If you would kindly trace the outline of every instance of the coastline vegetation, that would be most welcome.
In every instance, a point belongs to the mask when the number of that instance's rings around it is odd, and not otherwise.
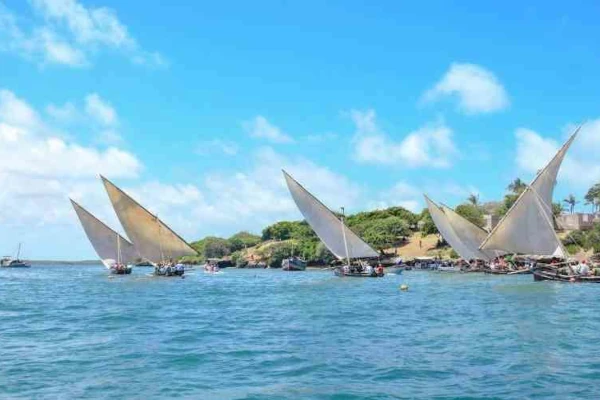
[[[310,227],[305,221],[280,221],[264,228],[260,235],[244,231],[239,232],[228,238],[209,236],[191,243],[192,247],[198,251],[199,256],[183,258],[185,262],[202,263],[211,258],[229,258],[234,265],[239,266],[261,262],[272,267],[279,267],[283,259],[294,255],[305,259],[309,265],[325,265],[336,259],[321,242]],[[445,255],[455,258],[459,257],[455,252],[447,248],[426,208],[419,213],[414,213],[402,207],[391,207],[385,209],[361,212],[346,216],[345,221],[350,228],[376,250],[383,254],[394,248],[401,248],[412,239],[438,235],[438,242],[433,255]],[[485,227],[485,214],[504,216],[527,186],[521,179],[517,178],[508,185],[506,193],[501,201],[480,203],[478,195],[472,194],[454,209],[457,213],[479,227]],[[574,231],[563,234],[563,242],[572,255],[580,251],[589,251],[600,252],[600,224],[595,224],[593,229],[585,231]],[[600,211],[600,183],[591,187],[585,197],[586,204],[591,205],[594,212]],[[573,213],[575,205],[579,202],[572,194],[562,201],[566,206],[566,211]],[[564,210],[561,203],[552,203],[553,213],[556,217]]]

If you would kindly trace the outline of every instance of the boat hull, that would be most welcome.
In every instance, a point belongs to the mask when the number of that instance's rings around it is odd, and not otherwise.
[[[110,268],[110,273],[114,275],[124,275],[131,274],[132,270],[132,268],[130,267],[126,267],[121,269],[114,268]]]
[[[379,273],[374,272],[370,274],[365,273],[353,272],[345,272],[341,269],[338,268],[334,270],[334,274],[339,277],[363,278],[374,278],[383,277],[385,273]]]
[[[181,277],[183,276],[185,272],[184,270],[164,269],[155,269],[154,274],[155,276],[166,277]]]
[[[568,282],[572,283],[575,282],[596,283],[600,283],[600,276],[589,276],[567,275],[560,274],[556,271],[548,270],[534,270],[533,273],[534,277],[534,281],[553,281]]]
[[[510,270],[494,270],[487,268],[482,270],[484,271],[483,272],[487,274],[498,275],[510,275],[527,274],[531,274],[531,270],[529,269],[524,269],[512,271]]]
[[[282,270],[287,271],[302,271],[306,270],[306,262],[300,259],[296,258],[287,258],[289,259],[284,259],[282,262]]]
[[[386,273],[388,274],[397,275],[401,275],[402,273],[406,268],[402,267],[388,267]]]
[[[8,265],[3,265],[2,268],[28,268],[32,267],[28,264],[24,263],[16,263]]]
[[[283,267],[282,270],[285,271],[305,271],[306,269],[306,267],[293,266],[289,266],[287,267]]]
[[[439,267],[435,270],[439,272],[450,273],[460,273],[463,271],[458,267]]]

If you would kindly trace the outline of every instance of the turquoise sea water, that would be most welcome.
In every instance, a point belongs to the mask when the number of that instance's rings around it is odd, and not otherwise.
[[[77,267],[34,267],[28,270],[0,270],[0,398],[104,398],[297,399],[494,398],[600,398],[600,352],[598,348],[600,334],[599,285],[534,283],[531,276],[447,275],[416,270],[378,279],[341,279],[321,270],[293,273],[276,270],[225,270],[220,275],[208,275],[198,270],[188,273],[186,279],[149,277],[150,268],[137,268],[132,275],[109,278],[102,266]],[[409,284],[409,292],[398,290],[401,283]]]

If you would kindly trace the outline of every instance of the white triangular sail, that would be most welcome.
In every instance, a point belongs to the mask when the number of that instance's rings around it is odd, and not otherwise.
[[[132,244],[77,203],[71,200],[74,209],[89,240],[100,259],[107,268],[116,263],[129,264],[133,263],[140,257]]]
[[[283,171],[288,188],[297,206],[308,223],[322,241],[327,247],[338,259],[353,258],[368,258],[377,257],[378,253],[341,222],[339,218],[288,174]],[[345,234],[348,251],[346,251],[344,239]]]
[[[139,253],[143,258],[155,263],[172,260],[174,261],[181,257],[197,255],[196,251],[185,241],[156,216],[151,213],[115,185],[105,178],[101,177],[115,211],[123,227]]]
[[[444,239],[458,254],[462,258],[466,260],[477,259],[479,258],[479,252],[475,252],[461,240],[454,230],[447,216],[438,205],[433,202],[428,196],[424,195],[429,212],[431,217],[439,232]]]
[[[473,223],[460,215],[450,208],[442,204],[441,207],[455,233],[464,245],[469,248],[469,250],[475,259],[488,260],[488,261],[499,255],[494,252],[489,252],[480,250],[479,247],[488,236],[488,232]]]
[[[554,188],[556,184],[557,175],[566,153],[579,131],[579,127],[545,167],[538,174],[534,180],[519,197],[482,244],[480,248],[485,251],[498,250],[513,253],[540,255],[565,254],[560,240],[556,234],[553,223],[552,200]]]

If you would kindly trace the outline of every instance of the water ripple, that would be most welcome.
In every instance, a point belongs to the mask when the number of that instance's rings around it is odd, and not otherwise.
[[[0,340],[0,398],[112,398],[300,399],[497,398],[501,399],[600,398],[600,388],[594,383],[600,372],[600,362],[594,352],[600,320],[593,301],[600,286],[532,282],[531,276],[447,275],[415,271],[379,279],[337,279],[329,272],[288,273],[264,270],[227,270],[216,276],[196,272],[183,279],[156,279],[148,276],[149,269],[137,268],[131,276],[110,278],[101,267],[35,267],[28,270],[0,270]],[[408,292],[398,291],[401,282],[411,286]]]

